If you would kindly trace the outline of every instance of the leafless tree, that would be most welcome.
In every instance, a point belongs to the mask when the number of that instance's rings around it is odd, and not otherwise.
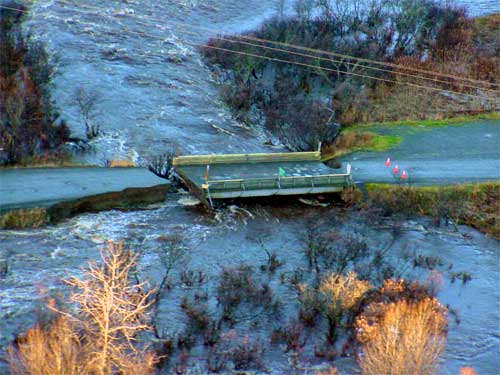
[[[173,161],[175,154],[172,150],[167,152],[160,155],[153,156],[150,160],[148,166],[149,171],[150,171],[156,175],[161,178],[168,179],[172,178],[173,168],[172,170]]]
[[[136,255],[123,248],[122,244],[109,242],[107,246],[101,250],[101,265],[90,263],[88,269],[83,272],[87,276],[83,279],[72,278],[66,283],[75,289],[71,296],[71,300],[78,304],[79,314],[71,316],[83,330],[90,355],[88,365],[96,375],[105,375],[116,372],[131,374],[143,364],[151,370],[153,366],[155,359],[153,354],[139,349],[136,344],[137,334],[142,331],[152,329],[147,322],[149,310],[153,302],[150,297],[155,293],[155,288],[145,292],[147,286],[143,283],[137,285],[130,283],[129,276],[136,262]]]
[[[97,112],[96,108],[97,104],[101,98],[101,96],[98,92],[94,91],[89,91],[82,86],[76,88],[74,96],[75,96],[75,101],[78,107],[81,116],[85,124],[86,134],[88,140],[92,139],[98,136],[100,129],[99,125],[93,123],[93,121]]]

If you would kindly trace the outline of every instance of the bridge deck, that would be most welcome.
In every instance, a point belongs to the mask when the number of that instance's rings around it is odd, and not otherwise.
[[[217,199],[279,195],[297,195],[340,191],[352,183],[351,176],[347,174],[339,174],[322,163],[318,152],[309,152],[305,153],[255,154],[229,155],[193,156],[185,156],[174,159],[174,167],[178,175],[195,195],[211,206],[211,199]],[[206,180],[207,164],[209,167],[208,180]],[[279,170],[283,173],[280,177]]]

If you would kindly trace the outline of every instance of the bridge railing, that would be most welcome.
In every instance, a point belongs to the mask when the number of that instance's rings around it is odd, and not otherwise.
[[[202,186],[204,190],[209,190],[213,192],[220,191],[236,191],[255,190],[278,189],[310,188],[330,186],[338,186],[347,187],[353,184],[351,174],[328,174],[326,175],[304,176],[293,176],[269,178],[232,179],[209,181]]]

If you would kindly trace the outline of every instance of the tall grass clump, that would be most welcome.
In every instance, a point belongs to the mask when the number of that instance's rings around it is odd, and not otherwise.
[[[45,208],[32,208],[28,209],[21,209],[9,211],[0,215],[0,229],[13,229],[36,228],[40,227],[48,223],[48,217],[47,212]]]

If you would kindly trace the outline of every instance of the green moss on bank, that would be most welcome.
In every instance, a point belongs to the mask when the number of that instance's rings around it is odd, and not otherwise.
[[[500,182],[486,182],[486,183],[425,187],[413,187],[384,184],[367,184],[366,187],[368,195],[369,205],[382,209],[386,215],[402,214],[407,215],[430,215],[438,222],[441,218],[450,218],[457,223],[471,226],[484,233],[500,239]]]

